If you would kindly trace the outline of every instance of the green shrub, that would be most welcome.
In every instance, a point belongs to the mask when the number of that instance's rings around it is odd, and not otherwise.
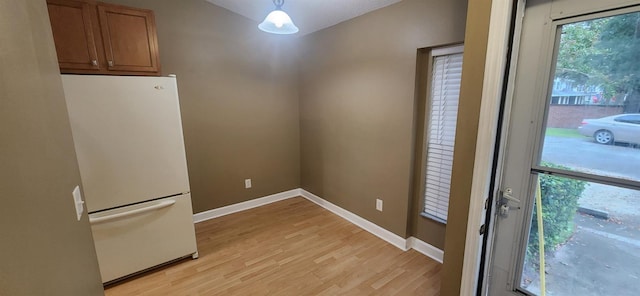
[[[544,232],[545,252],[556,250],[557,246],[566,242],[572,234],[574,230],[573,220],[578,207],[578,200],[582,194],[586,186],[586,182],[579,180],[556,176],[540,174],[540,182],[542,197],[542,209]],[[533,215],[527,250],[527,256],[537,256],[530,259],[537,258],[539,249],[537,217],[537,211],[534,204]],[[559,165],[543,162],[542,165],[551,168],[570,169]]]

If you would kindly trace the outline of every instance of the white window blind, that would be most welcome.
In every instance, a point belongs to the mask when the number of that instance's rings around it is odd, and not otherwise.
[[[456,128],[463,56],[460,48],[452,54],[450,50],[441,55],[431,54],[434,56],[430,98],[428,114],[428,127],[426,131],[426,164],[425,203],[424,214],[428,217],[446,224],[450,193],[451,176]]]

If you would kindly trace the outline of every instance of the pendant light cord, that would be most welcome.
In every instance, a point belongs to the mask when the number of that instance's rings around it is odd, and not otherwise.
[[[273,2],[276,7],[276,9],[281,9],[281,8],[284,4],[284,0],[273,0]]]

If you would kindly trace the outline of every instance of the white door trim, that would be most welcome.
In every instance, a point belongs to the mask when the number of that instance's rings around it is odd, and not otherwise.
[[[485,221],[485,200],[490,194],[491,174],[498,130],[498,120],[503,87],[505,70],[508,57],[509,39],[513,5],[513,1],[507,0],[493,0],[491,10],[482,94],[472,182],[465,246],[460,295],[475,295],[479,279],[479,270],[482,251],[482,237],[479,233],[479,229]]]

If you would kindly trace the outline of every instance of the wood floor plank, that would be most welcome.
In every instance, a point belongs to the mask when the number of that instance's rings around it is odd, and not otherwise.
[[[441,264],[413,250],[404,252],[345,220],[303,198],[299,197],[278,202],[196,224],[196,235],[200,258],[195,260],[187,259],[152,271],[109,287],[105,291],[106,296],[221,295],[425,295],[435,296],[439,294]]]

